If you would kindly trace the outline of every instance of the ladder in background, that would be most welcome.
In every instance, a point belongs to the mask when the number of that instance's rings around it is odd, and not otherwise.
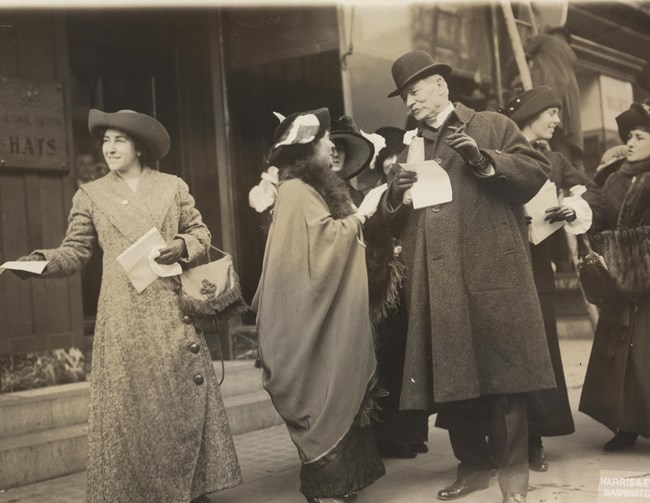
[[[518,26],[525,26],[531,29],[533,35],[537,35],[539,30],[533,10],[530,1],[523,1],[519,2],[524,6],[529,20],[518,19],[514,15],[510,0],[499,0],[504,17],[509,37],[523,86],[525,91],[532,88],[532,81],[528,64],[525,54],[519,31]],[[500,95],[502,90],[498,89]]]

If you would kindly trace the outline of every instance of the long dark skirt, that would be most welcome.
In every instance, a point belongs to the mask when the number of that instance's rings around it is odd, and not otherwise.
[[[537,391],[528,393],[528,408],[529,436],[557,436],[570,434],[574,432],[575,428],[570,406],[560,351],[555,312],[555,297],[553,293],[539,293],[540,301],[550,355],[557,384],[557,388]]]
[[[353,426],[336,447],[324,457],[316,461],[301,466],[300,477],[301,482],[300,491],[307,496],[314,498],[339,498],[353,493],[366,487],[385,474],[385,469],[377,451],[372,427],[359,427]]]

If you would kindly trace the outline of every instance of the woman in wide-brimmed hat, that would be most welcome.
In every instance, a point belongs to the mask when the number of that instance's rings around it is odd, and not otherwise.
[[[380,197],[368,195],[355,211],[344,181],[331,170],[330,117],[326,107],[316,110],[297,113],[284,118],[275,131],[268,162],[279,169],[279,179],[259,285],[252,307],[257,313],[260,363],[264,371],[263,383],[280,415],[284,420],[301,459],[300,489],[309,502],[347,502],[355,492],[369,485],[385,472],[376,450],[372,430],[368,422],[376,376],[376,363],[368,309],[368,295],[362,225],[376,208]]]
[[[647,257],[650,246],[650,119],[649,108],[642,103],[635,103],[616,118],[620,137],[627,145],[626,159],[606,179],[602,188],[606,204],[606,218],[598,226],[600,231],[590,235],[592,247],[602,255],[618,286],[611,298],[600,305],[600,313],[583,388],[579,409],[612,430],[616,435],[603,446],[606,451],[616,451],[632,447],[639,436],[650,438],[650,317],[650,262]]]
[[[577,170],[563,154],[551,151],[547,145],[560,121],[561,102],[549,86],[540,86],[524,92],[511,100],[503,110],[519,127],[528,140],[549,159],[551,166],[549,177],[556,187],[561,201],[560,205],[547,209],[547,221],[566,221],[565,227],[570,234],[582,234],[591,227],[594,207],[596,211],[603,206],[599,190],[582,171]],[[547,471],[548,465],[542,444],[542,437],[572,434],[575,430],[569,402],[559,345],[555,312],[555,282],[549,243],[545,240],[539,244],[530,246],[534,277],[542,311],[545,331],[558,388],[528,393],[529,447],[529,467],[537,471]]]
[[[103,250],[103,274],[94,339],[88,441],[87,502],[172,502],[208,501],[204,495],[241,483],[241,476],[217,380],[205,339],[179,307],[180,281],[177,275],[159,277],[138,294],[117,257],[152,228],[157,228],[167,244],[146,258],[156,262],[156,271],[180,263],[184,268],[205,258],[210,237],[185,183],[180,178],[153,170],[153,163],[166,155],[171,140],[164,126],[148,115],[126,110],[113,113],[91,110],[88,124],[91,135],[99,142],[110,172],[104,177],[81,186],[75,195],[65,238],[59,248],[35,251],[21,260],[48,260],[43,277],[68,276],[82,269],[90,257],[96,241]]]

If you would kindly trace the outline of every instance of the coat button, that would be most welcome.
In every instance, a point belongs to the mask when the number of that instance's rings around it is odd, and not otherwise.
[[[190,316],[186,315],[182,317],[182,322],[186,324],[191,324],[192,322],[192,318]]]
[[[180,294],[182,290],[181,286],[180,285],[176,285],[173,290],[175,294]]]
[[[126,205],[130,202],[129,201],[125,199],[121,201],[121,204],[125,206]]]
[[[204,377],[200,374],[198,374],[194,376],[194,380],[195,384],[199,385],[203,384],[204,380]]]
[[[190,345],[190,351],[195,354],[199,352],[200,348],[200,346],[198,343],[194,343]]]
[[[431,208],[434,213],[440,212],[441,210],[441,209],[440,205],[435,205],[431,207]]]

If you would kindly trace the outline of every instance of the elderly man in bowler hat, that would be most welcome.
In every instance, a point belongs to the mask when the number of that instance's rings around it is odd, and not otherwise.
[[[447,80],[452,70],[447,64],[437,63],[425,51],[412,51],[398,58],[391,67],[396,89],[388,97],[400,96],[418,125],[411,141],[391,170],[388,187],[375,218],[381,219],[400,237],[406,272],[404,281],[408,326],[400,405],[401,410],[438,410],[440,426],[447,427],[454,453],[460,462],[456,482],[438,492],[438,499],[451,500],[488,486],[493,463],[497,463],[504,502],[525,502],[528,484],[528,444],[526,406],[526,392],[556,387],[531,268],[523,205],[533,197],[547,180],[548,161],[528,143],[512,120],[495,112],[479,112],[449,101]],[[408,165],[435,160],[449,176],[452,192],[452,201],[414,210],[405,194],[417,181],[417,175]],[[484,439],[488,433],[495,442],[490,453]]]

